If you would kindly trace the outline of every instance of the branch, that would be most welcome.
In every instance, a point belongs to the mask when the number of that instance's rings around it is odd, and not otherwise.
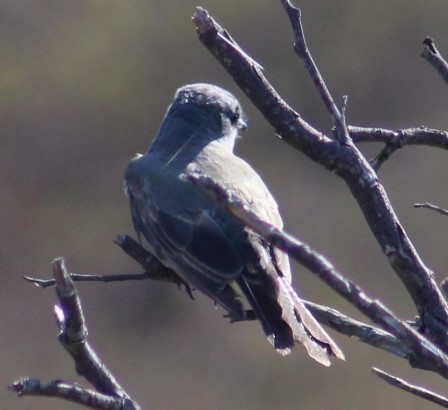
[[[75,361],[77,373],[81,376],[85,377],[93,386],[101,392],[114,395],[120,397],[127,397],[127,395],[115,379],[99,360],[95,353],[88,343],[87,338],[88,333],[79,298],[72,282],[70,276],[65,267],[64,260],[60,258],[53,261],[53,271],[56,283],[56,291],[61,305],[56,305],[55,310],[56,320],[60,330],[58,338],[60,342]]]
[[[295,50],[304,63],[306,68],[310,75],[323,101],[335,124],[336,130],[336,134],[341,142],[347,143],[351,140],[346,126],[344,113],[346,100],[344,100],[344,110],[340,111],[336,105],[308,49],[305,38],[301,21],[301,11],[298,9],[292,6],[289,0],[281,0],[282,3],[289,17],[294,33],[296,41],[294,47]]]
[[[424,208],[432,210],[437,212],[443,215],[448,215],[448,210],[446,210],[437,206],[426,202],[427,203],[418,203],[414,204],[414,207],[417,208]]]
[[[141,265],[148,275],[149,278],[154,280],[173,283],[177,284],[179,286],[183,285],[187,289],[187,293],[192,294],[189,285],[174,272],[163,265],[157,258],[152,255],[136,241],[127,235],[119,235],[114,241],[122,250]]]
[[[339,144],[331,138],[329,138],[318,131],[300,117],[280,96],[264,76],[258,64],[244,52],[241,51],[241,47],[230,37],[226,30],[220,27],[209,15],[207,11],[199,7],[193,17],[193,21],[200,40],[225,68],[244,92],[251,100],[279,135],[297,149],[304,152],[317,162],[324,166],[337,160],[337,148]]]
[[[154,279],[149,272],[144,272],[140,273],[120,274],[105,275],[83,274],[79,274],[70,272],[71,279],[75,282],[102,282],[106,283],[113,282],[117,282],[133,280],[139,280]],[[55,285],[55,279],[41,279],[28,276],[24,276],[25,280],[38,286],[44,288],[51,287]]]
[[[433,39],[428,37],[423,41],[424,47],[421,56],[431,64],[437,71],[444,80],[444,81],[448,83],[448,65],[447,63],[436,48]]]
[[[189,176],[189,181],[204,190],[219,204],[224,207],[245,225],[250,227],[268,242],[285,252],[317,276],[340,295],[356,307],[365,315],[388,332],[395,336],[410,353],[408,359],[411,366],[436,372],[448,379],[448,357],[433,343],[395,315],[378,300],[369,298],[365,292],[353,282],[342,276],[326,258],[295,238],[262,220],[242,203],[239,197],[209,177],[199,174]]]
[[[55,397],[79,404],[87,408],[106,410],[128,410],[135,409],[127,399],[112,397],[93,390],[84,388],[76,384],[72,384],[57,380],[45,383],[35,379],[24,378],[17,381],[8,387],[9,390],[14,392],[21,396],[30,396]]]
[[[402,358],[408,358],[410,355],[409,351],[391,334],[374,327],[353,319],[335,309],[317,304],[309,301],[304,301],[305,305],[321,323],[349,337],[357,337],[360,341],[386,351],[388,351]],[[151,272],[122,275],[84,275],[69,273],[72,281],[107,282],[134,280],[138,280],[157,279],[160,274],[162,281],[170,282],[169,278],[178,278],[174,271],[161,265],[162,269],[155,275]],[[151,260],[157,271],[159,268],[154,260],[155,258],[146,251],[138,242],[127,236],[119,236],[114,242],[119,244],[126,243],[126,250],[129,255],[134,255],[134,259],[144,267],[149,268],[147,261]],[[43,288],[54,285],[54,279],[45,280],[25,277],[25,279]],[[246,318],[241,320],[252,320],[256,317],[248,313]],[[176,279],[172,282],[179,285]],[[188,293],[191,298],[193,298],[192,294]]]
[[[184,286],[186,291],[190,298],[194,299],[192,288],[172,270],[166,267],[156,258],[152,255],[137,242],[132,238],[126,235],[119,235],[114,241],[123,251],[141,265],[146,272],[141,273],[102,275],[95,275],[70,273],[71,280],[78,282],[117,282],[133,280],[145,280],[149,279],[163,282],[174,283],[179,287]],[[24,276],[24,279],[40,287],[45,288],[50,287],[55,285],[55,279],[41,279],[28,276]]]
[[[408,145],[419,145],[428,146],[448,150],[448,132],[424,127],[394,130],[379,128],[370,128],[353,126],[349,126],[349,133],[354,142],[358,143],[363,142],[382,142],[388,144],[397,144],[400,148]]]
[[[303,302],[320,323],[332,328],[337,331],[349,337],[355,337],[360,341],[376,348],[381,349],[402,358],[409,359],[413,354],[394,336],[387,332],[351,318],[340,312],[335,309],[313,303],[308,301]]]
[[[377,368],[372,368],[372,372],[377,376],[384,380],[391,385],[434,403],[446,408],[448,408],[448,399],[440,395],[430,391],[424,388],[411,384],[400,378],[391,375]]]
[[[99,359],[87,340],[87,329],[78,295],[62,258],[59,258],[53,261],[53,274],[55,279],[56,291],[60,304],[55,306],[55,318],[60,331],[58,337],[59,341],[74,360],[77,373],[85,378],[98,390],[91,396],[92,390],[80,388],[76,385],[55,381],[45,384],[35,380],[25,379],[17,381],[10,388],[20,394],[52,395],[79,403],[83,402],[100,403],[102,396],[108,396],[107,402],[102,402],[101,406],[92,408],[117,409],[133,409],[137,410],[141,409],[127,394],[103,363]]]
[[[381,151],[371,162],[372,166],[377,173],[384,162],[388,160],[393,153],[406,145],[419,145],[430,146],[443,149],[448,149],[448,133],[444,131],[429,129],[424,127],[404,129],[395,131],[386,129],[376,128],[368,128],[349,126],[349,133],[354,142],[384,142],[385,146]]]
[[[400,223],[385,192],[374,171],[354,144],[341,143],[320,133],[305,121],[290,107],[283,101],[264,76],[261,71],[233,40],[223,40],[228,34],[209,15],[204,9],[198,8],[193,19],[200,40],[213,54],[229,73],[274,129],[284,140],[316,162],[343,178],[362,211],[367,222],[392,267],[406,287],[416,305],[425,330],[430,338],[444,347],[447,342],[445,329],[448,325],[448,306],[434,279],[432,272],[425,266]]]

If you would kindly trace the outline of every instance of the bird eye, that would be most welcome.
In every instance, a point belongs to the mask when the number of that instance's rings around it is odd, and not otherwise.
[[[227,116],[233,126],[243,131],[247,129],[247,125],[244,116],[239,107],[237,107],[233,110],[228,110],[227,112]]]
[[[232,123],[233,124],[235,125],[238,121],[240,118],[240,113],[238,110],[230,114],[230,116],[229,116]]]

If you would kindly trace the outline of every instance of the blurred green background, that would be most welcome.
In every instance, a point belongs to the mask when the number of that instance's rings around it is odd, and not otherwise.
[[[122,185],[124,168],[134,153],[144,151],[155,133],[175,91],[181,85],[198,81],[216,83],[238,95],[249,117],[249,128],[237,150],[260,172],[280,202],[287,229],[328,256],[337,268],[406,319],[416,315],[410,299],[386,262],[343,182],[275,138],[271,129],[211,55],[198,41],[190,18],[196,6],[203,5],[266,70],[266,74],[282,95],[312,124],[327,133],[332,124],[303,66],[292,50],[292,32],[279,1],[231,0],[142,1],[100,0],[55,1],[5,0],[0,2],[0,116],[1,120],[0,183],[2,187],[0,221],[0,313],[1,339],[0,409],[74,409],[79,407],[55,399],[20,398],[6,391],[6,386],[20,375],[80,382],[69,357],[58,344],[52,311],[55,298],[53,289],[41,290],[23,281],[24,274],[48,278],[53,257],[64,256],[71,271],[79,273],[113,274],[139,271],[138,266],[111,242],[117,234],[134,234]],[[406,362],[332,332],[347,356],[347,363],[335,363],[329,370],[316,365],[299,347],[286,359],[275,353],[255,322],[230,325],[208,299],[199,295],[194,303],[174,286],[147,282],[119,284],[79,284],[80,292],[93,346],[133,397],[146,409],[395,409],[434,409],[433,405],[389,387],[369,373],[373,365],[440,391],[446,391],[446,382],[429,373],[410,370]],[[347,112],[349,124],[395,128],[424,125],[447,130],[448,87],[419,55],[426,35],[434,37],[440,50],[448,56],[448,3],[444,0],[369,1],[365,0],[304,1],[300,3],[308,42],[315,59],[337,101],[345,94],[349,96]],[[448,220],[432,212],[412,209],[413,202],[429,201],[447,207],[447,152],[414,146],[400,151],[383,167],[380,177],[404,226],[438,281],[446,277]],[[362,317],[308,272],[296,267],[293,279],[305,297]],[[361,146],[369,159],[381,148],[380,144]]]

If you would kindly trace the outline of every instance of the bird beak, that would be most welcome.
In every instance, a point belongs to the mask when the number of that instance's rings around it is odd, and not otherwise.
[[[245,120],[241,119],[238,120],[238,125],[237,125],[239,130],[244,131],[246,131],[248,127],[248,126]]]

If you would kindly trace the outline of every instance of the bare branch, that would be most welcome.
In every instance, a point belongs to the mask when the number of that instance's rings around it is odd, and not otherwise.
[[[145,280],[149,279],[163,282],[174,283],[179,287],[184,286],[187,293],[194,300],[192,288],[172,270],[166,267],[156,258],[152,255],[130,236],[124,235],[119,235],[114,241],[121,249],[143,267],[146,271],[142,273],[119,274],[107,275],[98,275],[70,273],[71,280],[78,282],[117,282],[133,280]],[[50,287],[55,285],[55,279],[41,279],[28,276],[24,276],[24,279],[40,287],[45,288]]]
[[[427,203],[418,203],[414,204],[414,207],[417,208],[423,208],[432,210],[437,212],[443,215],[448,215],[448,210],[446,210],[437,206],[426,202]]]
[[[189,176],[189,181],[198,186],[206,192],[220,204],[227,209],[244,224],[250,227],[268,242],[285,252],[317,276],[340,295],[356,307],[365,315],[396,337],[410,353],[408,359],[411,366],[433,371],[438,373],[445,378],[448,378],[448,357],[435,345],[428,339],[419,333],[407,323],[401,320],[378,300],[369,298],[361,288],[348,279],[342,276],[326,258],[295,238],[262,220],[242,203],[237,195],[234,195],[210,177],[199,174]]]
[[[359,341],[389,352],[399,357],[407,359],[412,356],[411,352],[395,337],[391,334],[382,330],[351,318],[335,309],[328,307],[319,305],[309,301],[303,301],[307,307],[319,322],[349,337],[356,337]]]
[[[61,343],[74,360],[78,374],[84,377],[100,392],[118,397],[129,398],[124,390],[96,355],[87,340],[87,331],[80,301],[75,288],[62,258],[58,258],[53,263],[53,271],[56,283],[56,292],[60,301],[59,309],[55,309],[58,323],[61,332],[58,337]]]
[[[385,144],[384,148],[369,162],[374,170],[374,171],[378,173],[382,165],[389,159],[392,154],[400,148],[403,146],[398,143],[390,142]]]
[[[436,48],[433,39],[427,36],[423,42],[424,46],[425,46],[421,54],[421,56],[431,64],[437,71],[441,76],[444,80],[444,81],[448,83],[448,63],[444,59]]]
[[[282,3],[289,17],[294,32],[295,42],[294,48],[297,53],[304,63],[305,67],[309,73],[323,101],[335,124],[337,137],[341,142],[348,143],[350,139],[345,120],[345,114],[346,97],[344,100],[342,113],[336,105],[308,49],[303,30],[301,19],[301,12],[298,8],[293,7],[289,0],[281,0]]]
[[[337,148],[339,144],[331,138],[325,136],[303,120],[280,96],[268,81],[252,58],[248,57],[246,53],[241,51],[241,47],[233,40],[225,39],[229,33],[219,26],[204,9],[199,7],[193,17],[193,21],[200,40],[226,69],[243,91],[257,107],[262,114],[280,136],[297,149],[303,151],[324,166],[337,160]]]
[[[388,160],[393,153],[399,149],[407,145],[419,145],[430,146],[443,149],[448,149],[448,132],[422,127],[397,130],[391,130],[379,128],[369,128],[349,126],[349,132],[352,139],[355,143],[366,142],[384,142],[385,146],[381,151],[371,162],[372,166],[377,173],[384,162]]]
[[[371,345],[390,352],[404,358],[409,357],[409,351],[393,336],[386,332],[350,318],[334,309],[307,301],[304,302],[317,319],[322,323],[350,337],[358,337],[359,340]],[[131,255],[141,254],[146,256],[134,258],[137,262],[142,263],[152,257],[140,244],[128,237],[127,241],[127,253]],[[168,277],[177,275],[168,268],[164,268]],[[248,313],[247,317],[240,320],[254,320],[255,316]],[[118,238],[125,238],[123,235]],[[153,279],[147,276],[146,279]]]
[[[24,378],[18,380],[7,388],[21,396],[34,396],[55,397],[79,404],[87,408],[106,410],[128,410],[135,409],[128,399],[114,397],[99,393],[91,389],[87,389],[75,384],[72,384],[57,380],[45,383],[35,379]]]
[[[138,280],[155,279],[147,272],[138,273],[122,274],[105,275],[83,274],[71,273],[70,274],[71,279],[75,282],[102,282],[106,283],[111,282],[116,282],[134,280]],[[50,287],[55,285],[55,279],[43,279],[35,278],[28,276],[24,276],[25,280],[38,286],[42,288]]]
[[[387,144],[395,144],[399,147],[403,147],[407,145],[419,145],[428,146],[448,150],[448,132],[424,127],[393,130],[378,128],[369,128],[353,126],[349,126],[349,132],[352,139],[355,143],[366,142],[383,142]]]
[[[448,133],[443,131],[425,128],[426,127],[404,129],[395,131],[386,129],[376,128],[368,128],[349,126],[349,132],[354,142],[384,142],[385,146],[375,158],[371,161],[371,165],[377,173],[383,163],[388,160],[393,153],[406,145],[420,145],[431,146],[444,149],[448,149]]]
[[[443,407],[448,408],[448,399],[445,397],[428,390],[419,386],[413,385],[400,378],[389,374],[377,368],[372,368],[372,372],[377,376],[384,380],[393,386],[408,392],[431,402],[439,405]]]
[[[222,40],[222,33],[226,33],[209,15],[204,9],[198,8],[193,18],[200,41],[208,48],[233,77],[236,82],[283,139],[312,159],[343,178],[362,211],[370,228],[388,259],[390,264],[404,284],[415,303],[427,335],[442,346],[447,345],[446,328],[448,324],[448,305],[434,279],[432,272],[425,266],[400,223],[385,192],[374,171],[356,147],[352,144],[341,143],[325,136],[303,121],[297,113],[283,101],[251,59],[246,58],[246,53],[240,52],[241,48],[232,42]]]
[[[30,379],[23,379],[16,382],[10,388],[20,394],[47,395],[59,397],[79,403],[94,403],[97,407],[92,408],[141,410],[139,405],[133,401],[119,384],[107,368],[99,359],[87,340],[88,333],[79,298],[76,290],[62,258],[54,259],[52,266],[57,294],[60,304],[55,306],[54,312],[56,321],[60,331],[58,337],[59,341],[74,360],[77,373],[87,379],[97,390],[84,389],[75,385],[57,381],[46,383]],[[106,401],[100,401],[104,395],[110,396]]]
[[[151,279],[161,281],[175,283],[180,286],[183,285],[187,288],[190,286],[173,271],[167,268],[156,258],[140,245],[137,241],[126,235],[119,235],[114,241],[120,248],[143,267],[150,277]]]
[[[402,358],[408,358],[410,355],[408,350],[393,336],[389,333],[359,321],[353,319],[335,309],[317,304],[309,301],[304,301],[307,307],[320,322],[349,337],[357,337],[360,341],[390,352]],[[149,271],[144,273],[123,275],[83,275],[70,273],[70,276],[73,281],[91,281],[108,282],[132,280],[137,280],[156,279]],[[154,258],[137,242],[129,237],[120,236],[120,242],[126,241],[128,254],[137,255],[141,255],[145,254],[145,257],[141,257],[133,258],[139,263],[144,263],[148,260]],[[45,287],[54,285],[54,279],[43,280],[25,277],[27,280],[40,286]],[[174,271],[164,267],[165,278],[177,277]],[[253,312],[247,310],[247,316],[239,320],[254,320],[256,317]],[[175,280],[173,283],[179,284]],[[188,294],[193,298],[192,294]]]

